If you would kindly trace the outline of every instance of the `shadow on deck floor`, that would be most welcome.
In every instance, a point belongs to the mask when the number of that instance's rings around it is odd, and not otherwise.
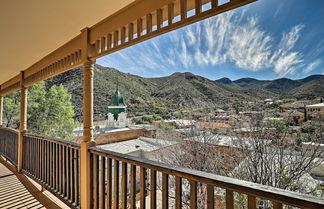
[[[33,182],[23,174],[19,174],[13,166],[1,157],[0,158],[0,209],[11,208],[47,208],[51,209],[68,208],[67,206],[52,195],[47,191],[40,191],[41,187],[37,184]]]

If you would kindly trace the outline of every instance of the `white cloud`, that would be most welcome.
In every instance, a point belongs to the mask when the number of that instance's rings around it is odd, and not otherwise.
[[[312,62],[305,68],[303,72],[306,73],[307,73],[311,72],[315,69],[321,64],[321,60],[319,59],[316,60]]]
[[[242,69],[253,71],[257,71],[267,69],[273,69],[280,77],[289,74],[294,74],[297,70],[303,66],[303,53],[294,50],[296,44],[300,37],[300,33],[304,26],[298,25],[292,27],[290,31],[282,34],[282,38],[278,41],[272,34],[262,29],[259,25],[257,17],[249,17],[247,21],[243,17],[232,12],[229,12],[201,22],[188,27],[183,33],[173,32],[171,36],[172,48],[173,54],[181,55],[168,58],[169,62],[177,63],[175,59],[180,59],[182,66],[186,68],[191,65],[204,66],[214,66],[230,62]]]
[[[192,25],[186,28],[175,31],[163,36],[132,47],[121,54],[114,62],[119,62],[119,66],[144,66],[149,69],[156,72],[166,72],[170,71],[170,67],[180,69],[184,69],[192,67],[215,66],[230,62],[239,68],[250,71],[258,71],[267,69],[271,69],[279,76],[293,74],[304,66],[304,54],[295,49],[300,37],[304,25],[297,25],[293,27],[287,32],[283,33],[280,40],[273,34],[263,29],[260,25],[257,17],[247,17],[244,12],[240,13],[228,12]],[[316,63],[307,67],[305,71],[310,70],[316,67]]]

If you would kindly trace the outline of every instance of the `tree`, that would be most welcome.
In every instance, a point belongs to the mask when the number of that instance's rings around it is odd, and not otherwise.
[[[238,165],[231,175],[232,177],[278,188],[310,194],[317,196],[322,195],[319,189],[319,185],[315,186],[304,180],[311,169],[315,168],[323,162],[323,151],[320,147],[320,143],[324,136],[322,127],[315,127],[316,131],[309,133],[304,133],[292,129],[287,126],[285,122],[273,120],[272,121],[262,122],[259,120],[251,120],[249,129],[251,130],[250,136],[244,137],[237,135],[234,138],[236,142],[236,146],[244,153],[245,158],[243,162]],[[264,209],[269,207],[269,201],[260,201]]]
[[[4,120],[4,126],[6,127],[10,127],[16,129],[20,128],[19,127],[19,111],[20,101],[19,96],[20,98],[20,92],[13,92],[15,93],[8,94],[8,95],[4,97],[4,108],[3,112]]]
[[[213,133],[209,128],[200,128],[193,126],[188,131],[181,134],[177,131],[173,131],[172,129],[160,129],[158,135],[159,136],[163,136],[165,140],[176,140],[179,142],[174,145],[166,147],[154,152],[150,159],[155,160],[175,166],[183,167],[206,172],[215,174],[228,176],[229,174],[243,157],[241,152],[238,149],[231,147],[218,146],[222,136]],[[198,182],[197,187],[197,204],[198,208],[205,208],[207,197],[206,193],[207,189],[207,185]],[[182,202],[184,208],[189,208],[190,196],[190,184],[188,180],[183,179],[182,186]],[[174,188],[174,176],[170,176],[169,195],[171,199],[175,199]],[[158,181],[158,188],[161,189],[161,183]]]
[[[258,116],[250,118],[248,129],[252,130],[249,136],[243,136],[236,132],[240,126],[234,126],[230,136],[222,136],[224,140],[227,139],[230,151],[233,155],[225,157],[226,153],[215,149],[214,144],[218,144],[221,137],[208,129],[204,129],[192,128],[181,136],[178,131],[174,131],[169,134],[164,130],[162,130],[165,139],[172,140],[179,140],[180,143],[154,153],[159,154],[155,159],[169,164],[222,175],[288,190],[311,194],[318,196],[324,194],[318,194],[321,192],[320,187],[315,187],[311,188],[307,185],[309,182],[303,182],[304,178],[310,170],[322,163],[321,157],[324,153],[320,149],[320,142],[324,136],[323,128],[316,127],[316,131],[309,133],[305,133],[291,129],[285,122],[276,120],[264,121],[262,116]],[[245,205],[246,200],[246,196],[242,195],[237,195],[234,201],[239,205]],[[188,197],[189,187],[187,182],[183,182],[183,197]],[[198,193],[198,200],[203,207],[205,200],[205,192]],[[270,201],[258,201],[265,208],[270,208]],[[198,185],[198,191],[204,191],[204,185]],[[184,205],[189,200],[183,199]],[[183,144],[183,139],[187,140]]]
[[[71,101],[71,96],[64,87],[63,85],[59,86],[53,86],[48,90],[46,91],[44,82],[40,82],[29,87],[28,98],[28,111],[27,116],[28,132],[33,134],[51,137],[56,137],[66,139],[71,139],[73,136],[73,129],[75,128],[76,124],[74,120],[74,110]],[[6,124],[7,127],[11,127],[17,129],[19,126],[19,92],[16,92],[5,97],[4,104],[4,112]]]

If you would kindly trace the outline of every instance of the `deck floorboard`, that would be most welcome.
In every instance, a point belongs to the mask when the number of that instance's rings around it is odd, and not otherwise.
[[[0,158],[0,209],[11,208],[39,208],[37,209],[46,208],[52,209],[69,208],[65,204],[53,196],[50,192],[46,191],[41,192],[41,187],[23,174],[19,174],[11,164],[1,157]]]

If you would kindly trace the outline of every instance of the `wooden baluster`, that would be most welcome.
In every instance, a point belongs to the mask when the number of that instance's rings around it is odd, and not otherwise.
[[[168,3],[168,25],[171,25],[173,23],[174,15],[174,3],[170,3],[169,5]]]
[[[117,47],[119,39],[119,31],[116,30],[114,33],[114,47],[113,45],[114,48]]]
[[[123,27],[121,29],[121,44],[125,43],[126,29],[127,28]]]
[[[228,189],[226,189],[226,209],[234,209],[234,204],[233,195],[233,191]]]
[[[78,187],[78,177],[79,173],[78,168],[78,149],[75,149],[74,156],[74,191],[75,189],[74,196],[75,194],[74,199],[74,201],[77,206],[78,204],[78,198],[79,194]]]
[[[36,164],[36,179],[39,180],[40,180],[40,173],[39,175],[40,168],[39,164],[40,160],[40,151],[39,144],[39,140],[40,139],[36,138],[36,156],[37,156],[35,164]]]
[[[157,15],[157,30],[159,30],[162,26],[162,21],[163,23],[162,17],[163,19],[163,13],[162,9],[157,9],[156,13]]]
[[[216,8],[218,5],[218,0],[212,0],[211,2],[212,8]]]
[[[273,201],[272,203],[273,205],[273,209],[283,209],[283,207],[282,203],[277,202]]]
[[[35,176],[35,166],[36,168],[35,164],[36,160],[35,162],[36,158],[36,154],[35,145],[35,138],[33,138],[32,143],[32,148],[33,152],[32,150],[32,155],[33,159],[32,157],[32,163],[33,167],[32,172],[35,179],[36,174]]]
[[[56,149],[56,157],[55,155],[56,163],[56,170],[55,168],[56,173],[55,176],[56,174],[55,183],[56,181],[56,186],[55,188],[57,189],[55,189],[58,194],[59,190],[59,144],[57,143],[54,145],[56,146],[55,151]]]
[[[181,20],[183,20],[187,18],[187,0],[180,0],[180,12]]]
[[[197,209],[197,182],[193,181],[190,181],[190,208],[193,209]]]
[[[78,62],[80,62],[81,61],[82,51],[83,50],[79,50],[78,53]]]
[[[127,163],[123,162],[122,163],[122,192],[121,190],[122,198],[122,209],[127,209]]]
[[[26,162],[27,167],[26,165],[26,170],[29,174],[30,172],[30,145],[29,138],[26,142],[26,149],[27,147],[26,151],[27,163]]]
[[[114,160],[114,209],[119,209],[119,162],[118,160]]]
[[[99,200],[100,208],[104,209],[105,207],[105,179],[106,171],[105,164],[106,166],[105,157],[103,156],[101,156],[100,167],[100,194],[99,198],[100,198]]]
[[[70,191],[69,200],[73,200],[74,195],[73,191],[74,193],[73,186],[73,179],[74,175],[73,174],[73,148],[71,147],[69,147],[70,157],[69,155],[70,160],[69,158],[69,163],[70,169],[69,167],[70,182],[69,180]]]
[[[48,157],[47,172],[47,184],[50,189],[51,186],[51,154],[50,143],[51,142],[47,141],[47,153]]]
[[[75,53],[75,64],[79,62],[79,53],[77,50]],[[59,68],[58,62],[57,61],[57,71]]]
[[[136,209],[136,167],[135,165],[131,165],[130,178],[130,208],[132,209]]]
[[[146,29],[147,33],[150,33],[152,30],[152,14],[147,14],[146,17]]]
[[[169,201],[168,197],[169,193],[169,187],[168,183],[169,181],[168,177],[169,178],[168,174],[162,173],[162,209],[168,209],[169,207]]]
[[[69,172],[70,174],[69,167],[69,147],[66,146],[66,155],[65,159],[66,163],[66,196],[69,200],[70,194],[70,189],[69,191],[70,185],[69,187],[70,183],[70,177]]]
[[[31,173],[31,143],[29,138],[28,140],[28,153],[27,151],[28,157],[28,170],[27,170],[30,175]]]
[[[100,50],[102,54],[105,50],[106,42],[106,37],[102,37],[101,40],[101,49]]]
[[[146,169],[144,167],[140,167],[140,207],[141,209],[145,209],[146,207],[145,201],[146,199]]]
[[[73,52],[71,55],[71,65],[74,65],[75,63],[75,55]],[[55,64],[54,62],[53,68],[51,73],[52,75],[55,65]]]
[[[106,201],[107,209],[111,209],[112,207],[112,159],[108,158],[107,161],[107,194]]]
[[[200,13],[201,13],[202,4],[201,0],[195,0],[195,13],[196,15]]]
[[[63,175],[62,160],[62,154],[63,156],[62,150],[62,146],[60,143],[59,148],[59,156],[58,154],[59,158],[59,193],[62,194],[63,192]]]
[[[175,189],[176,209],[181,209],[182,207],[182,178],[177,176],[176,175],[175,184],[176,188]]]
[[[156,170],[152,170],[151,168],[150,177],[150,201],[151,207],[149,208],[156,208],[156,172],[157,174]]]
[[[54,173],[53,164],[54,166],[53,160],[54,156],[53,149],[53,143],[51,142],[49,142],[50,154],[50,187],[53,188],[53,186],[54,180],[53,182]]]
[[[44,146],[44,140],[41,139],[41,155],[42,159],[41,164],[41,176],[42,176],[41,180],[44,184],[45,180],[44,174],[45,172],[44,173],[45,161],[45,156],[44,149],[45,151]]]
[[[248,195],[248,209],[256,209],[256,197],[254,196]]]
[[[207,185],[207,209],[214,209],[214,186],[212,185]]]
[[[98,185],[99,187],[98,174],[98,155],[94,154],[93,157],[93,188],[94,207],[95,209],[99,208],[99,199],[98,192],[99,194],[99,189]]]
[[[95,43],[95,53],[96,55],[99,54],[100,44],[100,40],[96,40]]]
[[[35,154],[34,147],[34,141],[32,137],[30,140],[30,149],[31,147],[30,156],[30,166],[31,164],[30,171],[31,175],[34,176],[34,161],[35,163],[34,154]]]
[[[110,50],[112,47],[112,35],[110,34],[108,34],[107,39],[107,50]]]
[[[26,140],[26,158],[27,156],[26,163],[26,170],[29,174],[30,173],[30,169],[29,171],[30,167],[30,158],[29,160],[30,154],[30,144],[29,140],[30,139]]]
[[[66,159],[66,154],[65,149],[66,147],[62,145],[62,178],[63,176],[62,180],[62,184],[63,188],[62,193],[64,198],[66,195],[66,165],[65,167],[66,162],[65,157]]]
[[[141,37],[143,28],[142,23],[143,25],[143,22],[141,18],[140,18],[138,19],[137,20],[137,38]]]
[[[133,40],[134,32],[134,24],[132,23],[131,22],[128,26],[128,41],[129,41]]]
[[[35,161],[33,162],[34,166],[34,174],[36,179],[38,179],[38,166],[37,168],[38,160],[38,155],[37,142],[37,138],[35,138],[34,140],[34,144],[35,154],[34,152],[35,157]]]
[[[50,156],[51,154],[50,159],[50,170],[51,168],[50,175],[50,185],[52,189],[54,186],[54,179],[53,181],[54,175],[54,168],[53,170],[54,162],[54,155],[53,148],[53,144],[54,143],[50,142]]]
[[[90,207],[91,209],[95,208],[94,203],[95,200],[94,195],[95,191],[94,186],[95,185],[94,180],[94,166],[95,168],[94,158],[95,154],[91,153],[90,154],[90,182],[89,181],[90,185],[90,189],[89,187],[90,191],[89,193],[90,197]]]
[[[37,139],[38,141],[38,160],[37,164],[38,168],[38,180],[41,181],[42,181],[42,162],[44,158],[42,156],[42,146],[41,141],[43,141],[39,138]]]
[[[46,173],[45,171],[46,178],[46,184],[49,188],[50,186],[49,182],[50,176],[50,156],[49,143],[50,142],[46,141],[46,157],[47,155],[46,160]]]

